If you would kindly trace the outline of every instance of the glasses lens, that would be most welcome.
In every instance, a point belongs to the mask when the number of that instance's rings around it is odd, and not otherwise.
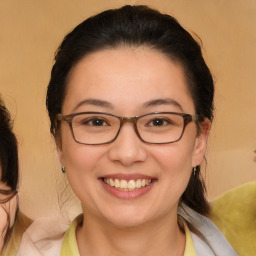
[[[92,114],[80,114],[73,117],[72,124],[73,133],[76,141],[81,143],[88,144],[102,144],[108,142],[113,139],[116,135],[119,129],[120,125],[120,121],[117,117],[105,114],[94,113]]]
[[[144,116],[139,118],[137,122],[137,128],[140,135],[143,140],[150,143],[168,143],[173,142],[179,140],[182,134],[184,126],[184,121],[183,116],[180,115],[167,113],[167,114],[163,113],[160,113],[156,114],[152,114]]]

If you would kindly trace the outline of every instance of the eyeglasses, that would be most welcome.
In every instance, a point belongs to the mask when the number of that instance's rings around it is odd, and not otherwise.
[[[69,125],[74,139],[77,143],[89,145],[97,145],[111,143],[116,139],[122,127],[126,122],[130,122],[134,124],[135,131],[138,137],[144,142],[152,144],[164,144],[176,142],[180,140],[188,123],[198,121],[198,116],[183,113],[169,112],[155,112],[133,117],[123,117],[114,115],[109,113],[97,112],[83,112],[66,115],[58,114],[56,118],[59,121],[66,121]]]

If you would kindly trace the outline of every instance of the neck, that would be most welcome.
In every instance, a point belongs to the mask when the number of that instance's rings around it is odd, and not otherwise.
[[[144,224],[140,226],[132,227],[118,227],[111,224],[102,223],[102,221],[96,220],[86,215],[83,222],[77,229],[77,239],[79,251],[81,256],[88,256],[92,255],[103,256],[124,256],[128,255],[139,256],[145,255],[150,256],[160,255],[177,256],[183,255],[185,246],[185,235],[179,228],[177,220],[177,216],[170,218],[152,221],[151,223]]]

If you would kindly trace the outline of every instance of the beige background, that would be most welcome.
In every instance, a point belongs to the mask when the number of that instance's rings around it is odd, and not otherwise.
[[[125,0],[60,0],[56,1],[44,0],[0,0],[0,91],[15,120],[15,130],[19,141],[21,174],[20,197],[21,209],[32,218],[53,214],[57,214],[59,210],[57,196],[62,190],[63,185],[62,176],[56,156],[54,144],[50,136],[48,119],[45,107],[45,95],[53,59],[54,52],[66,33],[87,17],[105,9],[118,7],[124,4],[146,4],[173,15],[188,29],[197,33],[203,41],[205,58],[213,73],[216,81],[216,116],[213,127],[208,148],[206,174],[209,199],[213,199],[220,194],[240,184],[256,179],[256,154],[252,153],[256,146],[256,88],[255,84],[256,62],[256,0],[189,0],[133,1]],[[68,206],[76,212],[75,206]],[[65,193],[63,199],[68,199]]]

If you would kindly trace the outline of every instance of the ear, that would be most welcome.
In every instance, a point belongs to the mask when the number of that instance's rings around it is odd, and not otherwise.
[[[205,118],[203,123],[201,124],[200,125],[200,132],[197,138],[196,137],[193,153],[192,164],[192,168],[201,164],[204,158],[207,145],[208,138],[211,127],[211,121],[207,118]]]

